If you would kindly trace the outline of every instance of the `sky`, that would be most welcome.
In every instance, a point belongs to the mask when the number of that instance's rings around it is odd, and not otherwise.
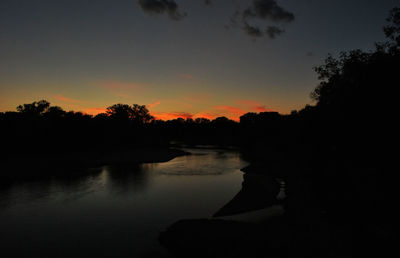
[[[247,112],[275,111],[286,114],[312,103],[309,95],[319,82],[313,67],[320,65],[329,53],[336,55],[340,52],[355,49],[372,50],[375,42],[384,41],[382,29],[390,9],[400,5],[400,0],[189,0],[0,0],[0,111],[15,111],[16,106],[44,99],[67,110],[81,111],[90,114],[103,113],[106,107],[117,103],[146,105],[152,114],[158,119],[188,118],[225,116],[234,119]]]

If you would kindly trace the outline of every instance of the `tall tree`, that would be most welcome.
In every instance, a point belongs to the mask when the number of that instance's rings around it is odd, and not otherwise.
[[[36,101],[30,104],[26,104],[20,105],[17,107],[17,111],[24,114],[33,116],[37,116],[41,115],[46,112],[49,108],[50,107],[50,103],[48,101],[44,100],[41,100],[37,102]]]

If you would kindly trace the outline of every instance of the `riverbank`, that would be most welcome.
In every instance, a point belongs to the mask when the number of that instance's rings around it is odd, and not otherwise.
[[[195,257],[322,257],[362,257],[370,253],[377,257],[388,255],[391,245],[393,248],[396,232],[391,226],[391,214],[384,214],[382,207],[390,207],[390,203],[372,187],[378,186],[369,179],[370,170],[360,167],[351,166],[349,162],[333,159],[310,166],[308,162],[300,162],[287,156],[282,158],[283,162],[277,162],[267,158],[255,161],[241,171],[245,172],[241,191],[216,213],[218,219],[184,220],[175,223],[160,234],[160,243],[172,253],[180,257],[186,256]],[[286,197],[282,204],[284,211],[273,217],[265,216],[264,220],[257,218],[253,222],[244,216],[251,210],[260,212],[263,207],[275,204],[274,196],[278,193],[278,185],[274,179],[283,179],[287,188]],[[352,173],[364,177],[351,178]],[[383,218],[389,219],[387,223]]]
[[[286,254],[277,257],[362,257],[372,253],[375,257],[386,256],[389,243],[393,241],[394,231],[384,226],[379,214],[385,200],[376,190],[376,182],[368,182],[369,172],[372,168],[363,167],[352,160],[334,155],[326,155],[315,153],[307,158],[305,153],[299,153],[299,156],[288,153],[279,162],[268,160],[255,162],[243,171],[252,174],[266,174],[276,178],[283,178],[287,185],[286,198],[284,202],[285,213],[281,220],[282,226],[286,226],[290,229],[282,240],[285,247],[281,252]],[[382,168],[376,170],[383,172]],[[375,176],[376,181],[380,176]],[[384,215],[387,219],[390,215]]]

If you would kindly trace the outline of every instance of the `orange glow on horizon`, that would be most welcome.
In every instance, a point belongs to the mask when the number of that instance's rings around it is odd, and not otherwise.
[[[256,101],[248,100],[240,100],[235,102],[239,105],[247,106],[246,107],[246,108],[254,112],[273,112],[273,110],[265,108],[265,106],[260,103]]]
[[[200,114],[196,114],[195,117],[196,118],[205,118],[210,120],[214,120],[217,116],[209,113],[198,113]]]
[[[227,115],[227,117],[235,121],[239,121],[241,116],[248,112],[244,110],[236,107],[228,106],[215,106],[214,108],[218,110],[220,110],[228,113],[231,115]]]
[[[102,113],[106,113],[106,110],[108,109],[104,108],[89,108],[85,109],[82,111],[83,113],[95,116]]]
[[[239,122],[241,116],[249,112],[259,113],[262,112],[275,112],[274,110],[268,109],[260,102],[249,100],[235,100],[227,103],[227,105],[218,105],[217,101],[211,101],[212,96],[208,94],[197,94],[189,97],[187,96],[181,97],[186,101],[174,101],[170,99],[153,99],[152,103],[148,100],[146,105],[151,115],[157,120],[161,120],[165,121],[172,120],[179,118],[185,119],[190,119],[203,118],[213,120],[219,117],[226,117],[229,119]],[[101,113],[106,113],[107,108],[100,103],[93,103],[89,106],[89,102],[82,100],[70,98],[58,93],[57,95],[52,95],[53,100],[58,100],[58,104],[62,104],[59,106],[65,106],[65,110],[79,111],[85,114],[95,116]],[[195,105],[187,104],[186,100],[190,103],[194,103]],[[120,87],[126,87],[123,83]],[[181,110],[179,111],[175,111],[170,109]],[[117,89],[119,86],[117,83]],[[217,105],[211,105],[214,103]]]
[[[193,118],[193,115],[189,113],[183,112],[174,112],[170,113],[162,112],[150,112],[153,117],[157,120],[161,120],[166,121],[175,119],[179,118],[188,119]]]

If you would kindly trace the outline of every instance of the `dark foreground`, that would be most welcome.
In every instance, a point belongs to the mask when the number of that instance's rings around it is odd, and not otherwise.
[[[46,175],[34,170],[26,162],[25,167],[27,171],[19,171],[20,175],[27,174],[36,176],[29,179],[17,178],[5,183],[1,178],[0,191],[0,257],[171,257],[157,240],[159,233],[181,218],[191,219],[209,217],[241,189],[242,175],[239,169],[249,164],[242,160],[237,150],[230,150],[198,148],[179,151],[158,151],[166,159],[172,153],[191,153],[191,155],[180,156],[166,162],[138,164],[132,162],[111,164],[92,169],[76,168],[66,169],[62,163],[57,166],[54,164],[47,170]],[[130,161],[137,161],[138,157],[132,156]],[[12,171],[1,167],[2,172]]]
[[[76,245],[89,241],[86,254],[92,252],[97,244],[109,238],[108,243],[119,246],[118,250],[109,247],[108,254],[124,258],[139,251],[140,247],[132,243],[132,250],[124,249],[130,243],[123,235],[137,234],[136,243],[140,238],[139,233],[148,231],[150,223],[154,231],[161,230],[158,241],[169,253],[158,251],[146,257],[274,257],[388,257],[396,243],[397,233],[393,226],[396,216],[394,212],[396,182],[387,180],[383,175],[390,175],[392,168],[383,162],[361,162],[334,153],[323,155],[309,149],[301,153],[279,152],[265,147],[257,152],[247,152],[243,150],[241,155],[222,149],[207,150],[197,149],[195,154],[188,156],[185,150],[161,148],[127,149],[111,152],[83,152],[60,156],[54,154],[49,156],[13,157],[3,164],[1,177],[6,202],[2,204],[5,208],[16,206],[3,214],[16,228],[3,224],[3,229],[10,230],[7,237],[11,239],[27,238],[26,225],[37,229],[36,220],[44,234],[34,231],[29,244],[42,241],[41,237],[58,237],[54,245],[64,246],[72,240]],[[219,196],[233,184],[229,175],[221,182],[220,174],[236,172],[232,176],[237,177],[238,169],[246,165],[242,160],[244,156],[252,164],[244,168],[242,187],[236,195]],[[32,204],[13,204],[14,199],[19,200],[13,193],[33,195]],[[58,216],[53,215],[54,208],[60,209],[60,194],[66,198],[66,205]],[[86,168],[108,165],[107,172],[95,171]],[[93,241],[83,240],[81,228],[86,228],[85,234],[90,235]],[[158,188],[152,188],[152,178],[161,184]],[[44,255],[50,248],[40,243]],[[71,257],[59,249],[58,254]],[[76,249],[71,249],[68,254],[76,254]],[[69,240],[63,238],[66,231],[69,235]],[[148,167],[138,165],[142,163],[150,163]],[[34,183],[18,184],[26,180]],[[54,227],[64,231],[54,232]],[[35,183],[44,179],[45,184]],[[164,164],[156,162],[171,161]],[[24,217],[19,222],[18,216]],[[36,219],[38,211],[41,215]]]
[[[397,233],[393,227],[394,215],[388,211],[392,211],[393,199],[387,198],[389,190],[380,193],[376,190],[382,188],[376,180],[385,168],[356,167],[349,164],[322,166],[318,171],[321,177],[316,178],[315,167],[311,166],[307,167],[299,163],[287,162],[280,165],[263,162],[259,162],[244,169],[245,173],[241,191],[228,203],[215,214],[213,219],[180,220],[160,234],[159,242],[177,257],[373,257],[390,257],[395,246]],[[283,179],[286,183],[285,195],[282,199],[279,184]],[[360,177],[355,178],[349,177],[338,178],[338,174],[345,174],[349,171]],[[284,212],[279,212],[279,206],[283,207]]]

